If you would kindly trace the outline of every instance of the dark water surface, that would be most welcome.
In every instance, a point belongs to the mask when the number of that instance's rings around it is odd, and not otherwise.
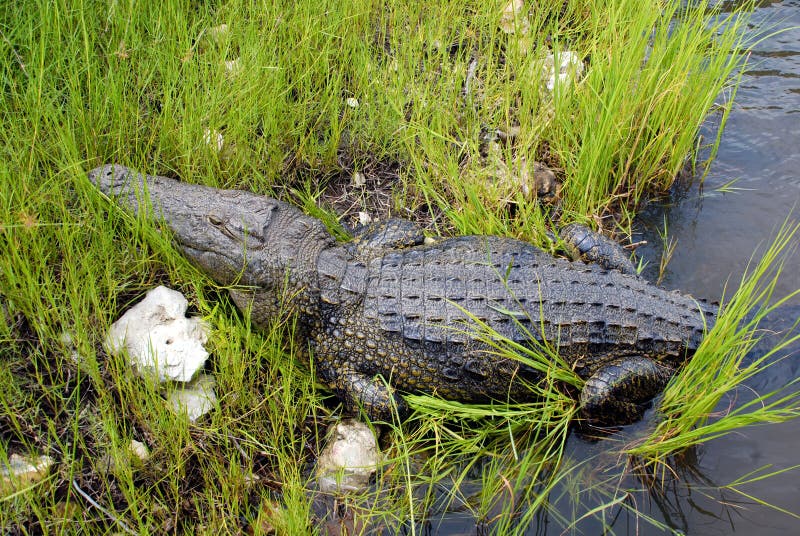
[[[692,188],[672,207],[660,207],[647,216],[659,215],[655,225],[663,225],[662,217],[666,214],[670,236],[678,240],[678,247],[670,263],[665,285],[685,290],[696,295],[718,299],[727,280],[738,282],[752,254],[773,236],[774,232],[793,211],[800,217],[800,66],[800,0],[769,3],[753,15],[753,25],[761,32],[784,31],[763,41],[755,47],[735,98],[733,110],[724,132],[718,156],[702,188]],[[783,295],[800,287],[800,270],[789,268],[785,273],[777,293]],[[718,190],[735,178],[734,192],[723,193]],[[715,136],[712,123],[706,131],[707,136]],[[648,259],[658,264],[658,254],[650,254]],[[795,254],[792,265],[797,266],[800,256]]]
[[[654,225],[662,224],[665,215],[670,234],[678,242],[663,285],[684,290],[701,297],[720,299],[727,281],[735,289],[754,251],[764,246],[788,216],[800,219],[800,28],[800,0],[763,3],[752,19],[761,31],[787,29],[755,46],[739,88],[718,155],[702,188],[693,188],[673,206],[648,213]],[[751,428],[707,444],[698,451],[697,469],[713,483],[724,484],[769,463],[772,471],[800,464],[800,420],[788,423]],[[781,535],[800,534],[800,520],[748,501],[726,508],[702,496],[700,479],[688,478],[676,502],[683,516],[671,519],[676,529],[689,534],[707,535],[726,534]],[[800,514],[800,469],[743,488],[749,493],[769,503]],[[798,375],[799,353],[754,382],[753,387],[763,393],[783,385]],[[800,288],[800,253],[791,255],[776,292],[780,297]],[[788,308],[768,322],[774,329],[788,328],[797,318],[798,307]],[[733,179],[739,191],[723,194],[718,189]],[[641,523],[641,534],[662,533]],[[740,502],[745,498],[728,492],[723,496]],[[614,531],[621,534],[633,533],[622,525]],[[651,504],[650,512],[659,519],[663,517]],[[721,493],[710,494],[719,500]]]
[[[787,217],[800,218],[800,31],[800,0],[761,4],[752,21],[759,31],[786,30],[759,43],[753,50],[723,135],[719,153],[702,188],[696,185],[677,197],[671,206],[656,206],[647,211],[642,222],[651,231],[645,235],[654,243],[652,232],[666,221],[669,234],[678,244],[667,269],[664,286],[682,289],[697,296],[715,300],[722,298],[726,284],[735,289],[754,252],[764,247]],[[741,534],[766,535],[800,534],[800,520],[726,491],[713,490],[713,485],[723,485],[768,464],[773,471],[800,464],[800,421],[750,428],[704,445],[667,493],[644,503],[640,510],[686,534],[709,535]],[[800,514],[800,469],[743,487],[747,493],[778,507]],[[753,382],[752,387],[762,393],[781,386],[798,375],[800,353]],[[800,254],[792,254],[776,291],[779,297],[800,288]],[[614,534],[661,534],[665,531],[622,514],[613,527]],[[768,321],[773,329],[788,328],[796,319],[799,308],[791,306]],[[656,267],[660,255],[657,244],[641,253]],[[585,534],[600,534],[601,524],[583,526]],[[726,193],[719,190],[735,178],[737,191]],[[712,123],[705,134],[714,136]]]
[[[735,289],[753,254],[765,246],[788,216],[800,217],[800,28],[800,0],[762,3],[752,18],[753,26],[766,33],[783,28],[783,33],[769,37],[754,47],[722,139],[721,149],[702,188],[697,183],[677,195],[670,205],[650,206],[640,223],[650,244],[639,252],[651,264],[647,278],[651,278],[659,263],[660,241],[655,231],[666,223],[670,234],[678,243],[662,285],[683,290],[700,297],[719,301],[727,284]],[[794,422],[750,428],[710,442],[688,454],[685,465],[677,465],[678,474],[661,495],[641,493],[630,496],[639,511],[683,534],[710,535],[800,535],[800,520],[718,487],[769,464],[771,472],[800,464],[800,418]],[[745,491],[775,506],[800,514],[800,468],[741,488]],[[605,524],[596,519],[582,520],[572,532],[583,534],[663,534],[668,532],[615,507],[606,511]],[[594,457],[584,490],[593,479],[621,474],[619,468],[601,471],[604,450],[612,451],[614,442],[590,443],[573,437],[569,446],[569,456],[577,460]],[[800,374],[800,351],[749,385],[761,393],[780,387]],[[555,509],[566,519],[578,517],[607,498],[585,498],[575,512],[573,498],[579,486],[551,494]],[[470,519],[447,516],[422,532],[430,534],[484,534]],[[789,260],[776,294],[781,296],[800,288],[800,256],[796,252]],[[527,534],[563,534],[564,526],[555,514],[541,516]],[[788,328],[797,318],[800,307],[795,304],[768,320],[773,329]],[[737,191],[723,192],[719,189],[735,178]],[[705,130],[706,136],[715,136],[713,119]],[[610,451],[606,463],[615,464]]]

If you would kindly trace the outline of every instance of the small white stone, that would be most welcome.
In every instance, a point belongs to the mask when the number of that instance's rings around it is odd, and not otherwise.
[[[223,64],[226,75],[230,76],[234,76],[238,75],[241,71],[241,63],[239,58],[236,59],[224,61]],[[221,150],[221,146],[218,142],[220,146],[219,150]]]
[[[65,330],[60,335],[59,339],[62,344],[69,353],[69,357],[72,362],[77,365],[81,363],[82,361],[81,357],[76,348],[74,342],[72,335],[69,331]]]
[[[212,27],[208,29],[208,36],[215,41],[219,42],[225,38],[226,38],[229,33],[229,25],[224,23],[219,25]]]
[[[369,225],[372,221],[372,217],[366,212],[360,211],[358,213],[359,223],[363,226]]]
[[[117,453],[115,457],[110,451],[106,453],[99,458],[96,464],[96,468],[102,473],[107,474],[114,474],[127,469],[140,469],[150,456],[149,450],[144,443],[134,440],[130,440],[126,450]]]
[[[70,332],[66,330],[63,330],[59,337],[59,341],[64,345],[68,347],[74,347],[74,343],[73,338]]]
[[[219,131],[206,128],[204,133],[203,140],[206,145],[217,152],[221,152],[223,148],[225,143],[223,135]]]
[[[8,457],[7,464],[0,462],[0,495],[19,490],[34,483],[39,481],[48,475],[50,469],[54,462],[53,458],[46,456],[40,456],[28,457],[15,454]]]
[[[206,374],[200,374],[195,380],[183,386],[179,386],[170,392],[167,398],[167,403],[171,409],[177,413],[181,413],[186,414],[190,421],[194,422],[202,416],[214,408],[217,402],[217,398],[215,392],[216,382],[213,376]]]
[[[205,363],[209,355],[203,346],[208,337],[208,326],[199,318],[186,318],[185,313],[189,303],[180,292],[160,286],[148,292],[145,298],[133,307],[111,326],[105,342],[106,348],[110,353],[117,354],[125,350],[132,364],[140,374],[153,374],[161,381],[170,380],[184,382],[188,382]]]
[[[327,442],[317,462],[317,469],[318,485],[320,490],[330,492],[340,492],[360,490],[366,487],[372,474],[376,471],[377,467],[382,461],[382,456],[379,450],[375,435],[367,425],[354,419],[348,419],[334,425]]]
[[[360,172],[354,172],[352,176],[352,182],[353,186],[358,188],[366,186],[366,178],[364,174]]]
[[[352,97],[350,97],[346,99],[346,103],[348,107],[354,108],[358,108],[359,106],[359,102],[356,98]]]
[[[559,84],[574,83],[583,74],[584,66],[578,54],[572,51],[566,50],[560,52],[557,58],[550,52],[540,63],[542,70],[542,78],[548,91],[553,92],[557,79]],[[556,72],[556,63],[558,66],[558,72]]]
[[[143,443],[139,441],[131,439],[130,443],[128,448],[129,452],[142,462],[146,462],[150,455],[148,447]]]
[[[524,0],[510,0],[503,10],[500,22],[500,27],[502,31],[508,34],[518,34],[524,36],[530,31],[530,23],[527,17],[524,13]]]

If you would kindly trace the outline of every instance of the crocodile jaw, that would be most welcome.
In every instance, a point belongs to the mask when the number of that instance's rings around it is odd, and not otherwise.
[[[122,206],[141,216],[161,221],[169,227],[182,251],[201,269],[222,285],[237,283],[254,284],[249,276],[255,272],[247,267],[259,259],[259,252],[269,249],[264,233],[273,212],[280,204],[276,200],[242,191],[224,191],[205,186],[189,184],[165,177],[144,175],[118,165],[107,165],[90,171],[89,176],[92,183]]]

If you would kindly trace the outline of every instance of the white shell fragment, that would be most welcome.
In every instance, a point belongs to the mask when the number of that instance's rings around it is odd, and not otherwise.
[[[141,462],[144,462],[148,460],[150,456],[150,452],[147,446],[143,443],[137,440],[131,439],[127,450]]]
[[[50,469],[54,462],[53,458],[46,456],[25,457],[17,454],[13,454],[8,457],[7,464],[0,462],[0,496],[22,489],[41,480],[48,475]]]
[[[357,188],[366,186],[366,178],[364,174],[360,172],[354,172],[352,176],[352,185]]]
[[[550,53],[541,61],[542,73],[542,78],[548,91],[553,92],[557,79],[559,84],[572,83],[576,82],[583,73],[584,65],[579,55],[575,52],[567,50],[562,50],[557,57]]]
[[[530,23],[525,13],[525,6],[523,0],[510,0],[503,10],[500,22],[500,27],[502,31],[508,34],[512,34],[527,35],[530,30]]]
[[[319,489],[326,492],[337,492],[356,491],[366,487],[372,474],[376,471],[378,464],[383,460],[378,447],[376,438],[372,430],[365,423],[352,419],[347,419],[334,425],[327,442],[317,462],[317,481]]]
[[[203,346],[208,337],[208,327],[200,318],[187,318],[185,314],[188,303],[182,293],[160,286],[148,292],[145,298],[129,310],[116,322],[112,325],[106,339],[106,349],[111,353],[116,354],[125,351],[131,363],[140,374],[154,374],[161,382],[169,380],[183,382],[188,382],[205,363],[209,355]]]
[[[227,38],[230,29],[228,24],[222,24],[208,28],[207,32],[209,37],[213,40],[218,43],[226,38]]]
[[[194,422],[202,416],[212,410],[217,402],[217,397],[215,391],[216,381],[213,376],[206,374],[200,374],[195,380],[183,386],[179,386],[175,389],[171,391],[167,397],[167,405],[173,409],[176,413],[182,413],[186,414],[190,421]]]
[[[536,197],[545,197],[556,193],[560,186],[553,171],[544,164],[536,161],[529,162],[524,154],[515,155],[510,165],[506,161],[499,143],[492,141],[488,143],[487,161],[492,173],[496,177],[498,184],[511,191],[520,191],[526,199],[532,199]]]
[[[358,214],[359,224],[363,226],[369,225],[372,221],[372,217],[366,212],[362,211],[359,211]]]
[[[223,61],[223,66],[226,74],[232,77],[238,75],[242,70],[242,66],[239,58]],[[222,143],[218,143],[218,147],[219,145],[221,151],[221,145],[224,144],[224,139],[222,139]],[[220,134],[217,135],[222,138]]]
[[[65,330],[60,334],[59,340],[64,347],[69,353],[68,357],[69,357],[72,362],[77,365],[83,361],[74,343],[74,340],[72,335],[69,331]]]
[[[115,456],[108,452],[99,459],[96,466],[99,471],[106,474],[116,474],[127,469],[140,469],[150,456],[150,452],[148,448],[144,443],[131,439],[127,447]]]

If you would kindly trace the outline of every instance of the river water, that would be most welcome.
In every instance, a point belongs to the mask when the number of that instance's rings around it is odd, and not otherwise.
[[[740,84],[718,154],[702,187],[697,180],[664,204],[652,204],[638,222],[649,245],[638,251],[650,266],[645,276],[654,279],[662,245],[656,230],[665,226],[677,245],[662,285],[712,300],[720,300],[726,287],[735,289],[753,254],[763,249],[787,217],[800,218],[800,27],[800,0],[762,2],[753,15],[751,27],[765,33],[778,32],[755,45]],[[630,500],[640,512],[667,526],[658,527],[621,508],[608,509],[604,522],[591,516],[567,531],[588,534],[663,534],[672,531],[682,534],[713,535],[741,534],[774,535],[800,534],[800,519],[759,504],[730,490],[719,490],[721,486],[769,464],[771,472],[800,465],[800,419],[791,422],[750,428],[710,442],[693,451],[662,494],[632,493]],[[800,468],[740,487],[745,492],[775,506],[800,514]],[[575,509],[575,488],[566,491],[552,504],[560,515],[544,514],[526,531],[530,534],[563,534],[564,526],[557,518],[573,519],[595,506],[589,499]],[[750,387],[763,393],[781,386],[800,374],[800,351],[752,383]],[[442,534],[483,534],[472,521],[446,516],[423,532]],[[602,459],[602,450],[612,451],[614,444],[609,440],[592,443],[572,437],[567,453],[575,459],[592,456]],[[800,255],[796,253],[789,258],[775,295],[781,296],[800,288]],[[796,304],[769,319],[770,327],[777,329],[791,326],[797,318],[800,307]],[[702,134],[713,139],[719,118],[711,117]],[[735,178],[734,189],[725,188]]]
[[[751,25],[761,32],[783,30],[780,34],[769,37],[754,47],[735,99],[733,109],[723,134],[719,153],[702,188],[694,187],[683,193],[673,206],[658,206],[647,215],[651,220],[655,214],[667,217],[669,234],[679,242],[670,264],[665,285],[710,298],[719,298],[727,281],[737,282],[754,251],[764,244],[790,214],[800,215],[800,117],[800,28],[800,0],[767,3],[756,11]],[[800,270],[788,269],[785,273],[778,290],[781,295],[800,287]],[[719,190],[733,179],[735,191],[724,193]],[[709,137],[714,135],[715,122],[711,119],[705,132]],[[657,264],[658,255],[651,252],[650,257]],[[650,222],[663,226],[663,220]]]
[[[678,242],[662,285],[683,290],[697,296],[719,301],[726,289],[735,289],[754,252],[761,251],[788,217],[800,218],[800,10],[800,0],[762,3],[752,17],[752,27],[761,32],[774,33],[754,47],[737,93],[716,160],[702,186],[697,183],[675,195],[669,204],[655,205],[644,213],[641,223],[651,244],[641,252],[653,267],[658,266],[660,239],[654,231],[667,223],[668,234]],[[800,465],[800,420],[787,423],[750,428],[702,446],[696,456],[664,494],[639,503],[641,511],[685,534],[712,535],[740,534],[775,535],[800,534],[800,519],[757,504],[734,492],[713,490],[769,463],[773,471]],[[800,468],[741,488],[745,491],[773,505],[800,514]],[[799,353],[754,382],[752,386],[762,393],[781,386],[798,375]],[[791,254],[775,294],[780,297],[800,288],[800,254]],[[611,527],[615,534],[663,534],[665,530],[622,514]],[[791,326],[800,308],[791,307],[770,319],[770,326],[777,329]],[[585,523],[585,534],[601,534],[602,524]],[[716,124],[712,117],[703,133],[714,137]],[[531,533],[556,533],[560,531],[531,527]],[[733,180],[735,191],[724,188]]]
[[[800,38],[800,0],[777,2],[763,2],[754,14],[751,24],[763,32],[782,30],[754,46],[723,135],[719,153],[702,188],[691,188],[672,205],[648,211],[651,226],[662,224],[665,216],[670,235],[678,242],[663,285],[683,289],[695,295],[717,300],[722,296],[726,283],[735,288],[754,252],[765,246],[786,218],[800,219]],[[695,467],[703,477],[687,478],[676,494],[681,513],[670,520],[673,527],[687,534],[717,535],[732,534],[775,535],[800,534],[800,520],[749,501],[732,493],[715,493],[714,500],[703,499],[702,479],[721,485],[769,463],[773,471],[800,464],[800,421],[747,429],[701,447]],[[800,469],[743,487],[751,494],[774,505],[800,514]],[[779,387],[798,375],[799,352],[752,385],[762,392]],[[800,287],[800,253],[791,254],[775,294],[782,297]],[[770,320],[771,327],[784,329],[796,321],[798,308],[792,306]],[[736,191],[721,193],[720,188],[734,179]],[[663,533],[641,523],[639,534]],[[666,517],[653,504],[647,509],[660,520]],[[718,502],[721,496],[736,503],[726,508]],[[625,535],[629,530],[622,524],[615,532]]]

